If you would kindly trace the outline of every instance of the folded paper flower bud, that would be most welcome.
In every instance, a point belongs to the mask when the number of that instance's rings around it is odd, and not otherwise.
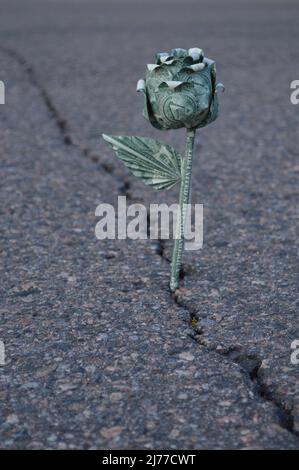
[[[144,95],[144,115],[151,123],[155,127],[161,130],[174,129],[183,127],[195,129],[206,126],[218,117],[218,99],[216,91],[216,69],[215,62],[204,57],[203,49],[197,48],[186,49],[174,49],[169,53],[160,53],[156,55],[156,64],[147,64],[147,69],[144,81],[145,86],[139,89]]]

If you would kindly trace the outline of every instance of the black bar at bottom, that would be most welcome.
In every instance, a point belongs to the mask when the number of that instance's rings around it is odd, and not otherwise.
[[[76,465],[81,464],[86,468],[106,468],[111,465],[126,469],[137,469],[146,465],[148,469],[153,468],[161,468],[169,466],[175,469],[179,467],[197,467],[206,464],[210,466],[212,464],[229,465],[230,469],[237,468],[245,463],[247,465],[260,464],[264,462],[274,467],[282,466],[286,467],[288,461],[298,460],[298,451],[264,450],[254,451],[237,451],[188,450],[184,451],[180,450],[74,450],[65,451],[47,450],[42,451],[36,450],[32,451],[20,450],[1,450],[0,455],[0,460],[2,468],[4,463],[12,465],[21,465],[23,469],[28,467],[33,468],[35,464],[38,465],[44,464],[51,465],[57,464]]]

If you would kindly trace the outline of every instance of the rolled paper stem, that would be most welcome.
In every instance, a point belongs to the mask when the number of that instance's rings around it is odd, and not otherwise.
[[[187,206],[190,200],[191,188],[192,161],[193,157],[193,150],[195,134],[195,129],[187,129],[185,155],[181,165],[181,184],[179,202],[179,210],[177,218],[176,231],[176,237],[173,250],[171,270],[170,291],[173,292],[177,289],[179,281],[179,277],[184,247],[184,235],[186,218]]]

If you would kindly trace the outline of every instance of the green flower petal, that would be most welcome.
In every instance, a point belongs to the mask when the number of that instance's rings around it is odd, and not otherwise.
[[[187,67],[185,67],[195,72],[198,72],[202,70],[206,67],[206,64],[204,63],[198,63],[191,65]]]
[[[157,53],[155,59],[156,57],[156,62],[157,64],[161,64],[163,61],[167,60],[167,59],[169,56],[169,54],[165,52],[160,52],[162,53]]]
[[[219,108],[218,97],[216,93],[215,93],[212,100],[209,113],[207,117],[198,127],[199,128],[205,127],[207,125],[211,123],[217,119],[219,112]]]
[[[139,79],[141,80],[138,80],[136,88],[136,91],[138,92],[142,91],[140,92],[145,92],[145,80],[143,79]]]
[[[150,72],[156,69],[157,68],[161,67],[160,66],[156,64],[147,64],[147,68]]]
[[[188,55],[191,56],[194,62],[202,62],[202,61],[204,57],[204,53],[202,49],[198,48],[190,48],[188,51]]]
[[[170,53],[172,55],[176,58],[183,58],[187,56],[188,54],[187,50],[186,49],[178,48],[174,48],[176,49],[172,49]]]
[[[181,81],[167,81],[163,82],[160,86],[161,88],[161,85],[166,84],[168,88],[171,88],[169,89],[173,90],[178,87],[182,85],[184,83]]]
[[[160,124],[155,117],[154,112],[153,114],[152,108],[147,92],[144,95],[144,104],[143,115],[153,126],[154,127],[160,130],[163,130],[163,128]]]

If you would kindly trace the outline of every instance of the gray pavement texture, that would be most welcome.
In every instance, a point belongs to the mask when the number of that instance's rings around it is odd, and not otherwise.
[[[292,340],[299,339],[297,311],[298,271],[296,264],[296,206],[298,195],[299,108],[290,103],[290,82],[298,78],[299,5],[295,2],[195,1],[72,1],[2,1],[0,21],[0,79],[6,83],[6,104],[0,107],[1,196],[1,339],[6,345],[6,365],[0,367],[0,448],[11,449],[164,449],[298,449],[299,440],[299,411],[298,366],[290,362]],[[115,203],[119,193],[127,196],[129,202],[177,202],[178,188],[158,194],[133,178],[99,138],[101,133],[144,135],[164,140],[180,149],[184,144],[184,131],[159,133],[141,117],[142,98],[135,94],[135,85],[157,50],[201,46],[209,57],[217,59],[218,77],[227,86],[226,94],[221,97],[221,115],[215,123],[200,132],[196,141],[192,201],[204,204],[204,246],[200,252],[186,252],[180,289],[172,297],[168,290],[170,242],[95,240],[95,207],[101,202]]]

